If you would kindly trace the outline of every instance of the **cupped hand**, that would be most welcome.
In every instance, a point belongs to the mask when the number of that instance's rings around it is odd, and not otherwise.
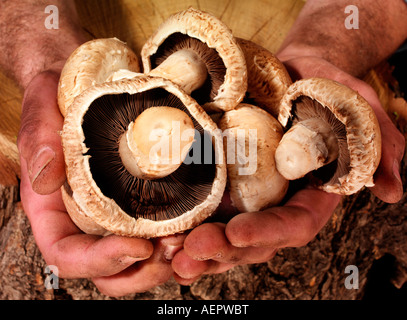
[[[232,218],[227,224],[219,223],[206,223],[192,230],[185,240],[183,249],[176,254],[172,262],[176,279],[180,284],[189,285],[204,274],[221,273],[237,265],[266,262],[271,259],[279,248],[304,246],[315,237],[327,222],[341,199],[338,195],[326,193],[308,186],[297,192],[282,206],[269,208],[260,212],[241,213]],[[294,81],[302,78],[317,77],[328,78],[339,82],[357,91],[365,98],[375,111],[380,125],[382,136],[382,155],[380,164],[374,176],[375,186],[370,188],[377,197],[386,202],[393,203],[401,200],[403,189],[399,169],[404,152],[405,141],[403,135],[397,130],[382,107],[374,90],[366,83],[342,71],[327,61],[320,58],[307,56],[287,59],[282,60]]]
[[[204,274],[213,274],[225,272],[237,265],[249,264],[266,262],[273,258],[279,248],[304,246],[311,241],[327,222],[340,200],[340,196],[324,192],[310,187],[308,187],[297,192],[288,200],[284,206],[270,208],[257,212],[240,213],[231,219],[227,224],[221,223],[205,223],[192,230],[185,239],[183,249],[176,254],[172,262],[172,266],[175,273],[174,277],[181,285],[189,285],[198,279]]]
[[[63,125],[63,118],[57,106],[57,87],[63,61],[33,78],[25,90],[22,109],[21,126],[18,139],[21,164],[21,198],[24,209],[29,219],[36,242],[47,264],[57,266],[60,278],[91,278],[101,292],[110,296],[121,296],[131,293],[142,292],[165,282],[172,276],[171,259],[177,249],[182,245],[183,236],[172,236],[151,241],[143,239],[111,235],[104,237],[85,234],[75,226],[67,213],[61,195],[60,188],[66,179],[60,133]]]

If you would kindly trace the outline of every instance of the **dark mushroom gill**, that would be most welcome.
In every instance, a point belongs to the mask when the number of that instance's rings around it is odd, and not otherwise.
[[[299,96],[293,103],[292,113],[294,116],[290,119],[290,123],[288,124],[288,128],[302,120],[318,117],[318,121],[323,121],[329,124],[338,141],[339,151],[339,157],[334,161],[312,172],[312,175],[320,181],[313,181],[317,183],[327,184],[325,183],[332,184],[337,183],[339,178],[349,173],[350,169],[350,158],[346,135],[347,135],[346,128],[344,124],[338,120],[332,112],[317,101],[307,96]]]
[[[174,33],[167,38],[159,47],[156,53],[150,57],[151,67],[153,69],[163,62],[165,59],[173,53],[182,49],[189,48],[196,52],[206,64],[208,73],[207,78],[203,86],[191,93],[191,96],[201,105],[212,101],[217,96],[219,87],[222,85],[225,79],[226,72],[226,68],[221,57],[219,55],[215,49],[209,48],[206,44],[199,40],[181,33]]]
[[[156,106],[167,106],[179,108],[191,116],[187,109],[176,96],[162,89],[158,88],[149,91],[131,95],[126,93],[113,95],[105,95],[95,100],[90,106],[84,117],[82,126],[85,136],[85,143],[89,150],[86,154],[91,156],[89,160],[92,176],[104,195],[112,199],[129,215],[137,218],[142,217],[157,221],[174,218],[192,209],[206,199],[211,190],[216,171],[214,151],[211,147],[212,161],[208,165],[203,161],[196,161],[190,164],[183,163],[174,173],[164,178],[155,180],[145,180],[132,176],[123,166],[118,149],[118,142],[120,137],[126,130],[130,122],[134,120],[144,109]],[[192,146],[190,153],[200,149],[201,160],[204,156],[204,145],[202,142],[198,147]],[[202,137],[205,133],[196,120],[191,117],[197,131]]]

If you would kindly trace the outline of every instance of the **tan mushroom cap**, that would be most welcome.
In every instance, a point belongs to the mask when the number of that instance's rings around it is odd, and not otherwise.
[[[225,79],[213,101],[205,103],[203,106],[207,111],[225,111],[233,109],[244,97],[247,87],[247,76],[245,59],[242,51],[239,46],[230,29],[221,21],[212,15],[192,8],[175,14],[169,17],[146,42],[142,48],[141,55],[144,71],[144,73],[149,73],[152,69],[150,57],[155,54],[162,43],[171,35],[175,33],[185,34],[201,41],[211,48],[215,49],[222,59],[226,69]]]
[[[291,85],[282,100],[278,120],[285,128],[294,116],[293,111],[293,107],[296,99],[302,96],[309,97],[315,100],[330,111],[346,128],[346,140],[349,152],[350,161],[348,173],[338,178],[337,181],[323,184],[320,188],[325,191],[345,195],[353,194],[360,190],[363,186],[374,186],[373,176],[379,164],[381,157],[381,134],[379,124],[374,111],[365,99],[355,91],[344,85],[332,80],[319,78],[310,78],[297,81]]]
[[[223,150],[220,143],[222,139],[217,126],[198,104],[170,81],[158,77],[140,76],[133,79],[126,79],[92,86],[76,98],[73,105],[75,112],[68,112],[66,116],[62,136],[62,141],[67,171],[67,180],[72,191],[72,197],[66,189],[66,199],[74,201],[76,205],[67,205],[67,209],[72,208],[71,215],[81,215],[87,218],[73,217],[74,221],[86,220],[83,227],[85,229],[86,225],[97,232],[109,232],[125,236],[134,236],[147,238],[164,236],[184,231],[197,225],[212,214],[219,204],[226,184],[226,168]],[[115,201],[105,196],[92,177],[89,160],[90,156],[86,154],[88,149],[85,143],[85,136],[81,125],[83,118],[92,102],[104,95],[114,95],[123,93],[134,94],[157,88],[161,88],[179,98],[185,106],[190,114],[214,140],[213,144],[216,156],[222,158],[216,163],[215,172],[215,177],[210,191],[205,200],[192,209],[172,219],[155,221],[145,218],[134,218],[123,211]],[[90,220],[94,222],[96,226],[89,222]],[[98,225],[101,229],[97,230]]]
[[[115,72],[123,69],[135,72],[140,72],[140,68],[138,58],[134,52],[123,42],[115,38],[109,38],[105,39],[96,39],[87,42],[78,47],[70,56],[64,65],[59,82],[58,93],[58,105],[63,116],[65,116],[68,108],[72,104],[75,97],[91,86],[105,82],[107,78]]]
[[[84,232],[88,234],[105,236],[111,234],[110,232],[99,225],[82,210],[81,209],[72,197],[73,195],[72,191],[68,183],[65,183],[61,188],[61,192],[63,201],[65,205],[67,211],[74,224],[80,228]]]
[[[246,61],[248,77],[248,82],[247,97],[255,101],[256,105],[264,109],[277,118],[279,113],[280,101],[290,85],[293,83],[285,67],[275,55],[263,47],[249,40],[237,38],[238,42],[244,53]]]
[[[224,146],[227,162],[228,186],[232,203],[235,208],[240,212],[251,212],[258,211],[271,206],[276,205],[282,201],[287,191],[289,183],[277,170],[274,158],[275,151],[283,134],[283,129],[279,122],[272,116],[261,108],[252,105],[241,103],[233,110],[226,112],[219,122],[219,126],[227,140]],[[245,149],[239,150],[239,146]],[[235,147],[235,140],[237,147],[235,151]]]

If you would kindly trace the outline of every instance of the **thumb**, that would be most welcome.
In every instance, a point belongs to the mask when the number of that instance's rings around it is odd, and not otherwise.
[[[400,174],[400,165],[404,155],[405,147],[405,139],[403,135],[396,127],[382,106],[376,93],[370,86],[364,85],[360,85],[358,89],[359,93],[364,96],[375,112],[379,123],[382,139],[382,151],[380,163],[374,175],[374,186],[370,188],[371,192],[382,201],[389,203],[396,203],[403,197],[403,185]]]
[[[46,71],[39,74],[30,82],[25,91],[22,106],[21,125],[18,138],[18,145],[21,161],[26,163],[28,170],[28,174],[33,190],[39,194],[49,194],[59,189],[66,179],[65,172],[65,167],[60,134],[63,124],[63,118],[59,111],[57,103],[57,91],[59,76],[60,73],[55,71]]]
[[[381,126],[382,134],[382,155],[380,163],[374,176],[374,186],[370,188],[374,195],[383,201],[389,203],[397,203],[402,197],[404,191],[400,173],[400,165],[404,154],[405,144],[405,140],[403,136],[392,124],[390,120],[386,123],[382,122]]]

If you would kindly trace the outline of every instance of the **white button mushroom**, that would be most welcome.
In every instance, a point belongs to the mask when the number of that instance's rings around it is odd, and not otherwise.
[[[228,188],[233,206],[240,212],[249,212],[258,211],[277,204],[281,202],[287,191],[289,183],[276,169],[274,157],[276,149],[283,134],[283,129],[277,120],[267,112],[258,107],[248,104],[242,103],[233,110],[225,112],[219,123],[219,127],[223,131],[224,141],[224,146],[227,162],[227,168]]]
[[[111,75],[120,70],[126,70],[133,73],[140,73],[140,68],[137,55],[133,51],[128,49],[125,43],[115,38],[99,39],[88,41],[77,48],[70,56],[66,62],[60,77],[58,91],[58,105],[63,116],[65,116],[67,110],[77,96],[88,88],[97,84],[104,83]],[[117,52],[111,48],[119,48]]]

